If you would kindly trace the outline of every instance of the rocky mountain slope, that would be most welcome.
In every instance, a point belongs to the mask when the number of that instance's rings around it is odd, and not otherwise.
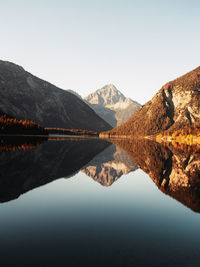
[[[0,111],[8,114],[18,119],[26,120],[25,119],[31,120],[45,127],[55,127],[93,130],[94,131],[99,131],[112,129],[112,127],[95,113],[86,103],[76,96],[49,83],[34,76],[26,71],[21,67],[12,63],[4,61],[0,61]]]
[[[81,171],[99,183],[104,186],[110,186],[115,182],[123,175],[128,174],[128,173],[136,170],[137,166],[132,160],[123,150],[118,147],[114,146],[116,145],[111,145],[92,159]]]
[[[200,115],[199,117],[200,109],[200,66],[198,68],[173,81],[169,82],[163,86],[153,98],[143,106],[140,107],[129,120],[118,127],[105,134],[110,135],[122,135],[129,136],[138,135],[142,136],[158,134],[159,133],[166,130],[173,131],[180,128],[200,121]]]
[[[133,114],[140,106],[137,102],[134,101],[129,98],[126,98],[114,85],[110,84],[109,84],[100,89],[97,90],[83,99],[93,108],[95,112],[112,126],[115,127],[119,125],[129,119]]]

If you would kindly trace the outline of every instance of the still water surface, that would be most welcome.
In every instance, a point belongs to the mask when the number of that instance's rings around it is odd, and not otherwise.
[[[127,154],[117,146],[104,141],[90,140],[63,141],[49,141],[29,150],[10,151],[1,153],[0,196],[0,250],[1,266],[200,266],[200,216],[197,210],[199,201],[197,192],[198,182],[194,185],[196,191],[191,193],[194,198],[195,204],[191,204],[186,195],[181,191],[183,197],[177,201],[175,191],[180,191],[180,186],[185,188],[186,177],[181,185],[174,177],[176,162],[180,152],[162,151],[168,165],[170,156],[172,161],[171,168],[169,187],[164,189],[165,185],[163,178],[156,183],[157,177],[150,178],[143,170],[155,176],[154,170],[150,170],[152,163],[160,164],[158,159],[162,158],[158,147],[156,147],[159,158],[149,158],[152,147],[148,152],[147,145],[143,161],[144,152],[141,147],[132,158],[130,152],[132,148],[128,143],[130,149]],[[187,159],[189,154],[181,151],[181,160],[184,156],[189,163],[198,165],[197,158]],[[167,173],[163,169],[164,163],[158,173]],[[136,160],[141,169],[136,166],[132,159]],[[178,173],[183,176],[179,168]],[[174,186],[176,181],[179,187]],[[194,155],[190,152],[190,158]],[[194,188],[190,184],[188,188]]]

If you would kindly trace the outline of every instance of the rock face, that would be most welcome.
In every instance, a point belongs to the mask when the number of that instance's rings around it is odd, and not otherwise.
[[[114,146],[116,145],[111,145],[99,154],[86,165],[81,171],[85,173],[85,174],[104,186],[110,186],[115,182],[123,175],[128,174],[128,173],[136,170],[137,166],[132,160],[123,150],[118,147]]]
[[[126,139],[122,140],[114,140],[113,142],[123,148],[140,168],[149,175],[152,180],[161,191],[166,194],[177,200],[194,211],[196,212],[200,212],[200,186],[199,171],[200,161],[199,157],[200,147],[189,147],[185,146],[184,150],[180,149],[177,149],[172,146],[161,145],[158,143],[143,139],[129,139],[131,140]]]
[[[110,84],[111,85],[107,85],[84,98],[85,101],[93,108],[96,113],[111,125],[115,128],[118,124],[119,125],[129,119],[133,114],[140,106],[137,102],[134,101],[129,98],[126,98],[119,90],[118,91],[114,85]]]
[[[99,131],[112,129],[112,127],[95,113],[91,108],[80,99],[78,97],[47,82],[38,78],[27,72],[21,67],[10,62],[0,61],[0,111],[8,114],[18,119],[26,120],[25,119],[31,120],[45,127],[56,127],[73,129],[84,129],[96,131]]]
[[[115,129],[114,129],[106,134],[111,135],[130,135],[128,136],[137,135],[144,136],[157,134],[165,130],[173,131],[185,126],[193,124],[195,122],[199,122],[200,120],[199,111],[200,113],[200,66],[194,70],[175,80],[164,85],[152,99],[143,106],[140,107],[129,120]]]

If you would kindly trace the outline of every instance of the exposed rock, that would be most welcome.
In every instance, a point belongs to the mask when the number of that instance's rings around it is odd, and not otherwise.
[[[197,152],[193,147],[192,152],[189,146],[187,151],[185,146],[184,151],[176,149],[172,146],[164,146],[154,142],[148,140],[142,139],[125,139],[123,140],[117,140],[111,141],[118,145],[125,150],[137,165],[139,167],[148,174],[153,181],[162,192],[174,198],[193,210],[193,211],[200,212],[200,179],[199,181],[200,163],[199,155],[200,151],[198,147]]]
[[[101,118],[86,104],[80,98],[45,81],[38,78],[27,72],[21,67],[10,62],[0,61],[0,111],[9,114],[9,115],[22,120],[28,119],[40,124],[45,127],[57,127],[71,129],[84,129],[96,131],[106,130],[113,128]]]
[[[99,154],[86,165],[81,171],[99,183],[104,186],[110,186],[122,176],[137,169],[136,165],[128,155],[123,150],[118,147],[114,146],[116,145],[111,145]]]
[[[100,89],[97,90],[83,99],[94,109],[96,113],[111,125],[115,128],[118,124],[119,125],[129,119],[133,114],[140,106],[137,102],[134,101],[129,98],[127,98],[118,90],[117,90],[115,86],[111,84],[109,84]]]
[[[199,111],[200,113],[200,66],[194,70],[179,78],[173,81],[168,83],[160,89],[156,95],[148,102],[143,106],[140,107],[129,120],[118,127],[105,134],[110,135],[130,136],[137,135],[144,136],[157,134],[161,132],[169,129],[171,131],[176,130],[182,127],[193,124],[195,122],[199,122],[200,120]]]

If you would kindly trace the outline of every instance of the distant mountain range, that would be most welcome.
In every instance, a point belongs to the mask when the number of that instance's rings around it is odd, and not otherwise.
[[[134,136],[132,135],[141,136],[154,135],[166,130],[174,132],[173,131],[183,127],[188,126],[200,121],[199,110],[200,112],[200,66],[194,70],[175,80],[165,84],[151,100],[137,110],[130,119],[121,125],[114,129],[105,133],[102,133],[101,136]]]
[[[112,129],[110,125],[100,117],[83,101],[78,97],[71,93],[61,89],[49,83],[34,76],[16,64],[5,61],[0,61],[0,114],[5,113],[19,120],[31,120],[45,127],[55,127],[71,129],[85,129],[99,132],[102,131]]]
[[[97,90],[86,97],[84,97],[84,99],[96,113],[106,121],[112,126],[115,127],[121,124],[130,118],[133,114],[140,106],[141,105],[129,98],[126,98],[114,85],[110,84],[109,84],[100,89]]]
[[[101,136],[142,136],[155,135],[165,131],[172,132],[195,123],[200,123],[199,111],[200,109],[200,67],[186,74],[179,78],[164,85],[152,99],[141,107],[137,102],[125,97],[113,84],[107,85],[84,98],[70,90],[63,90],[49,83],[34,76],[16,64],[5,61],[0,61],[0,114],[6,114],[19,120],[31,120],[40,125],[46,127],[53,127],[69,129],[79,129],[102,132]]]

